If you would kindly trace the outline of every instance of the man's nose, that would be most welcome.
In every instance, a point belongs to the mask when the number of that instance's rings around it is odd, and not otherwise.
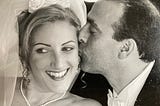
[[[88,40],[89,36],[89,24],[86,24],[81,30],[80,32],[79,39],[80,44],[86,44]]]

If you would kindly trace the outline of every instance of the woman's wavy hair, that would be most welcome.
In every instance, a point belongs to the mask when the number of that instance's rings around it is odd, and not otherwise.
[[[22,64],[24,68],[25,69],[30,70],[29,57],[30,57],[31,45],[31,41],[33,37],[32,36],[33,31],[40,27],[48,22],[52,22],[53,23],[57,21],[67,21],[77,29],[77,36],[78,36],[80,28],[81,28],[80,21],[73,11],[68,8],[64,8],[59,5],[55,4],[50,6],[42,8],[41,8],[32,13],[24,12],[23,15],[19,16],[19,49],[19,53]]]

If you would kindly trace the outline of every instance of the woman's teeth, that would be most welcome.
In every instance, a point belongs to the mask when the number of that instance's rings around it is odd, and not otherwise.
[[[53,80],[54,78],[54,80],[63,78],[67,73],[69,69],[69,68],[65,70],[60,72],[50,71],[46,71],[47,75],[49,75]]]
[[[65,74],[67,70],[65,70],[65,71],[57,73],[53,72],[49,72],[47,73],[51,75],[49,76],[61,77],[65,75],[63,74]]]

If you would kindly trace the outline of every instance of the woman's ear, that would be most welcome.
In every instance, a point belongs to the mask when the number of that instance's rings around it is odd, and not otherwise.
[[[125,39],[127,40],[123,40],[121,43],[120,50],[119,48],[118,58],[120,59],[124,59],[128,57],[129,55],[130,57],[130,54],[134,51],[136,44],[136,42],[132,39]]]

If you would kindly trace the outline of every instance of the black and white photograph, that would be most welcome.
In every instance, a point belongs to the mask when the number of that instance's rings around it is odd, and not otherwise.
[[[160,106],[160,0],[0,0],[0,106]]]

